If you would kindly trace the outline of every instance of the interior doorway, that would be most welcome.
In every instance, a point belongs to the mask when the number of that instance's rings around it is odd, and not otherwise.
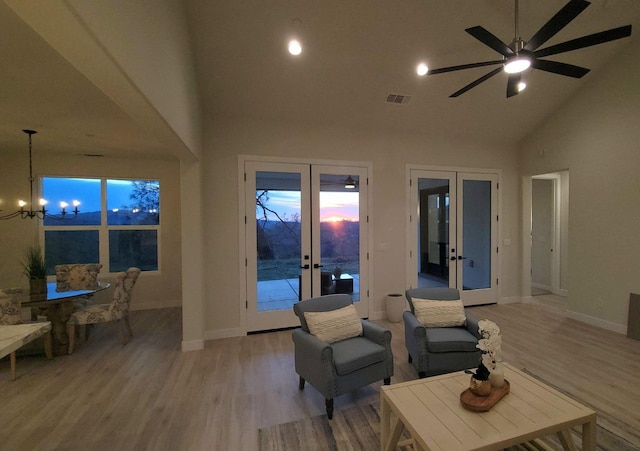
[[[568,296],[568,225],[569,175],[568,170],[531,177],[531,233],[530,237],[531,251],[531,295],[535,296],[553,293],[562,296]]]

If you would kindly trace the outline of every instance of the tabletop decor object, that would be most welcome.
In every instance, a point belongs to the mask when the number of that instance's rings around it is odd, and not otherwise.
[[[498,388],[504,386],[504,371],[501,362],[501,339],[499,327],[493,322],[489,320],[480,320],[478,323],[478,330],[480,338],[476,347],[482,351],[481,361],[474,375],[472,375],[469,389],[474,394],[480,396],[488,396],[491,392],[491,386]]]
[[[29,280],[31,295],[40,295],[47,292],[46,275],[46,263],[41,249],[39,245],[33,245],[26,250],[25,257],[23,262],[24,274]]]

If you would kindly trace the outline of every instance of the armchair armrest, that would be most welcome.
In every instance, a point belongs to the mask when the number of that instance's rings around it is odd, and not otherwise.
[[[478,321],[479,321],[474,315],[470,313],[465,309],[465,313],[467,321],[466,322],[466,326],[470,333],[471,333],[478,339],[482,338],[481,337],[478,328]]]
[[[295,370],[299,375],[313,386],[328,399],[333,398],[337,394],[335,366],[333,362],[333,350],[329,344],[320,340],[316,337],[305,331],[300,328],[292,331],[292,338],[294,342],[294,350]]]
[[[386,329],[383,327],[365,320],[361,320],[363,329],[363,336],[380,345],[390,344],[392,335],[390,330]]]
[[[414,314],[409,311],[405,311],[403,314],[405,329],[406,334],[412,336],[414,341],[415,339],[426,341],[427,337],[425,328],[415,316]]]
[[[327,343],[318,339],[317,337],[301,329],[296,329],[292,332],[292,336],[296,350],[300,349],[311,358],[318,359],[322,358],[332,362],[332,347]]]

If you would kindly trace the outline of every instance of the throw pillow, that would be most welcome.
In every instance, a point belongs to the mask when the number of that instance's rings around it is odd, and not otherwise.
[[[363,331],[361,321],[357,313],[355,306],[352,304],[343,308],[324,312],[304,312],[305,319],[307,323],[310,333],[322,341],[332,343],[346,339],[362,335]]]
[[[433,300],[414,298],[412,300],[416,317],[425,327],[450,327],[463,326],[467,323],[463,304],[461,300]]]

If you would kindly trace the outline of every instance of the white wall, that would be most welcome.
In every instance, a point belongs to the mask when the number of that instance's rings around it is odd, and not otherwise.
[[[496,147],[483,147],[470,143],[459,143],[447,137],[394,135],[372,130],[353,130],[305,126],[292,123],[282,124],[218,118],[205,126],[208,131],[205,141],[203,166],[206,252],[205,263],[208,274],[206,292],[206,336],[212,338],[240,333],[241,315],[244,300],[239,298],[239,268],[238,241],[240,228],[238,222],[238,154],[247,154],[317,159],[371,161],[373,166],[372,182],[373,208],[372,214],[373,252],[373,290],[370,311],[371,316],[383,315],[383,300],[386,293],[404,291],[406,236],[405,168],[407,164],[413,164],[503,169],[503,178],[501,187],[502,207],[501,236],[515,241],[520,232],[519,204],[520,194],[517,153],[511,149]],[[502,257],[501,297],[519,298],[521,294],[520,278],[521,258],[520,249],[516,245],[503,248]]]
[[[638,76],[640,72],[640,41],[636,37],[626,49],[612,60],[607,68],[598,73],[589,74],[584,87],[573,101],[566,105],[539,127],[534,134],[522,143],[523,174],[533,175],[568,169],[571,179],[569,198],[569,307],[573,317],[621,332],[626,332],[629,292],[640,292],[640,178],[638,174],[640,167],[640,84]]]
[[[180,202],[180,167],[176,160],[146,160],[89,157],[70,155],[48,155],[34,150],[34,177],[49,175],[128,178],[133,179],[156,179],[160,181],[161,191],[161,226],[159,247],[161,255],[160,261],[161,271],[155,274],[144,272],[137,282],[131,309],[171,307],[181,305],[181,290],[182,286]],[[21,260],[27,247],[40,238],[42,220],[14,218],[10,220],[0,221],[0,288],[13,287],[28,288],[28,282],[22,275]],[[0,155],[0,166],[3,170],[0,179],[0,209],[4,210],[0,214],[17,209],[17,199],[27,199],[29,194],[27,144],[23,149],[4,150]],[[104,267],[99,278],[107,281],[111,281]],[[107,302],[112,290],[105,294],[108,299],[98,299]]]

